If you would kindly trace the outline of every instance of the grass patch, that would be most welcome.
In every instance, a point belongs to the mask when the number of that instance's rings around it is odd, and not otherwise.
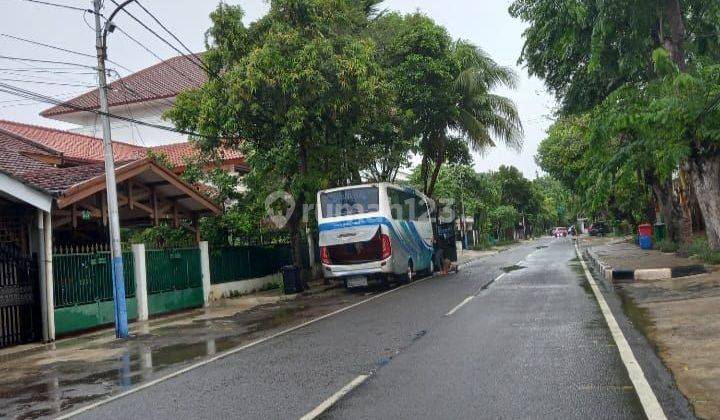
[[[678,252],[683,255],[695,257],[709,264],[720,264],[720,250],[712,250],[709,245],[706,238],[695,238],[690,244],[686,245],[680,246]]]
[[[658,242],[654,243],[653,248],[662,252],[666,253],[670,253],[677,252],[679,248],[678,244],[666,238]]]

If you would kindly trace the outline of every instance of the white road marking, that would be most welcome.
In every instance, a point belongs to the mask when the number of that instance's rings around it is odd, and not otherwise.
[[[342,388],[311,411],[304,415],[300,420],[313,420],[319,416],[335,404],[335,403],[369,378],[369,375],[360,375]]]
[[[469,296],[453,308],[447,313],[446,312],[445,316],[450,316],[452,315],[464,305],[468,303],[471,299],[472,301],[473,296]]]
[[[590,273],[577,245],[575,245],[577,255],[580,261],[587,279],[593,291],[608,326],[619,351],[622,360],[624,364],[645,412],[649,420],[665,420],[666,417],[658,401],[657,397],[650,386],[625,337],[606,301],[594,279]]]
[[[429,279],[437,277],[435,275],[416,280],[411,283],[400,286],[355,303],[337,310],[268,336],[218,354],[210,358],[188,366],[184,368],[120,393],[116,394],[56,417],[57,420],[63,420],[83,413],[153,386],[213,362],[273,339],[279,336],[298,330],[322,320],[336,315],[389,294],[418,284]]]

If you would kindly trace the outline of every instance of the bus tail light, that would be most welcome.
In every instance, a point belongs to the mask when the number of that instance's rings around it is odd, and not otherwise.
[[[326,246],[322,246],[321,248],[320,246],[320,254],[321,262],[324,264],[329,265],[331,264],[328,249]]]
[[[389,236],[385,234],[381,234],[380,236],[382,245],[382,251],[381,255],[383,260],[389,258],[391,255],[392,251],[391,242]]]

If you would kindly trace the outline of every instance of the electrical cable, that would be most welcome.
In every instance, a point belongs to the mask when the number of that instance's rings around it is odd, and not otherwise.
[[[75,106],[50,97],[15,86],[0,82],[0,91],[21,97],[64,107],[78,111],[88,112],[127,122],[133,122],[136,124],[158,129],[201,138],[214,138],[214,137],[176,128],[133,119],[119,115],[113,114],[108,112],[104,112],[94,109]],[[225,138],[228,140],[236,140],[236,138]]]
[[[74,10],[94,13],[94,10],[79,7],[62,4],[45,1],[37,0],[24,0],[24,1],[43,5]]]
[[[121,9],[125,13],[139,24],[148,31],[179,54],[189,59],[189,61],[203,70],[209,72],[207,68],[201,63],[201,64],[191,58],[163,37],[126,9]],[[110,0],[117,6],[120,5],[114,0]]]
[[[19,57],[0,55],[0,59],[23,62],[32,62],[50,64],[56,64],[68,66],[80,67],[84,68],[95,69],[95,67],[93,66],[76,63],[71,62],[50,60],[35,59]]]

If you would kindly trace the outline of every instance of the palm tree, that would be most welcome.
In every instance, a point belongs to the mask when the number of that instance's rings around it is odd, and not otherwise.
[[[496,145],[497,140],[507,146],[518,150],[522,147],[523,129],[515,104],[508,98],[492,93],[494,89],[503,86],[515,88],[518,81],[513,70],[499,65],[481,49],[465,41],[456,41],[452,46],[452,54],[455,61],[457,74],[453,83],[454,105],[448,109],[445,117],[438,119],[441,123],[430,133],[425,134],[422,142],[423,156],[421,171],[425,195],[432,196],[440,169],[446,158],[446,149],[450,132],[458,134],[467,142],[470,149],[477,152],[482,152]],[[432,174],[428,177],[429,169],[432,164]]]

